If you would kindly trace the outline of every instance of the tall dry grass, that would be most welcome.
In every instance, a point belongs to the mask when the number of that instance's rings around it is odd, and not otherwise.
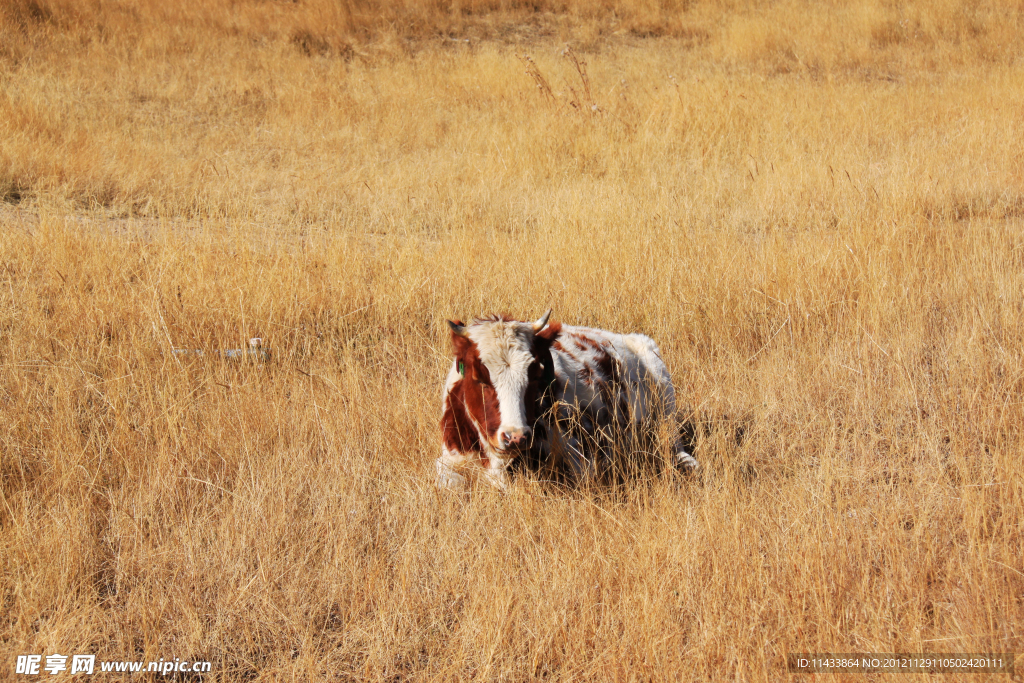
[[[1022,8],[1004,3],[674,4],[644,3],[286,4],[8,3],[0,30],[0,397],[0,558],[0,660],[11,676],[18,653],[96,653],[100,659],[211,659],[214,680],[335,679],[779,680],[788,651],[1020,652],[1024,611],[1022,436],[1024,309]],[[506,495],[476,489],[465,500],[433,491],[441,381],[449,358],[443,318],[501,311],[534,318],[550,305],[562,321],[647,333],[659,341],[685,406],[700,427],[697,480],[668,477],[614,491],[562,492],[523,480]],[[169,348],[234,348],[262,335],[274,354],[267,364],[175,357]]]

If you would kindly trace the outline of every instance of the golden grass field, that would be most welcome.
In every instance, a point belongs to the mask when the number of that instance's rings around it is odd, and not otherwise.
[[[786,674],[787,652],[1024,652],[1024,4],[1005,2],[666,2],[657,0],[344,3],[8,0],[0,10],[0,676],[13,679],[18,654],[93,653],[101,660],[209,659],[212,681],[536,680],[583,681],[808,680]],[[450,359],[446,319],[501,312],[533,320],[550,307],[562,322],[646,333],[658,341],[698,438],[699,476],[667,475],[614,489],[564,490],[521,478],[506,495],[476,487],[467,497],[434,491],[442,382]],[[273,352],[268,364],[172,356],[170,348],[235,349],[259,335]],[[819,680],[890,680],[850,673]]]

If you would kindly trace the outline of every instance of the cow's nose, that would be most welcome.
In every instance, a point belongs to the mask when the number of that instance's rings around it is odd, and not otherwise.
[[[513,446],[517,447],[521,447],[528,444],[532,433],[531,429],[527,427],[520,430],[516,430],[502,431],[501,436],[502,444],[505,449]]]

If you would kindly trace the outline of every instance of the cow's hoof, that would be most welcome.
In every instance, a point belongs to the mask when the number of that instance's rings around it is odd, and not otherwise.
[[[693,473],[699,470],[700,466],[693,456],[681,450],[674,458],[676,467],[681,471],[685,473]]]

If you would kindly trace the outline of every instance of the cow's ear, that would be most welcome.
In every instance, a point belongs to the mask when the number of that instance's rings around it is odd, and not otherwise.
[[[459,320],[453,321],[448,320],[447,323],[451,329],[451,339],[454,352],[456,356],[461,356],[465,353],[467,349],[472,343],[468,336],[468,330]]]
[[[540,331],[536,335],[537,338],[543,339],[549,341],[555,340],[561,332],[562,326],[560,322],[554,321],[555,322],[550,322]]]

